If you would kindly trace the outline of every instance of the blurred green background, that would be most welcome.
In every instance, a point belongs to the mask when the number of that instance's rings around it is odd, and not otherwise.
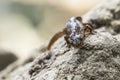
[[[31,51],[38,47],[42,44],[50,40],[50,39],[56,32],[60,31],[64,28],[67,21],[70,17],[75,16],[81,16],[88,12],[90,9],[94,8],[94,6],[98,5],[102,0],[0,0],[0,49],[3,49],[14,53],[20,58],[24,58],[28,56]]]

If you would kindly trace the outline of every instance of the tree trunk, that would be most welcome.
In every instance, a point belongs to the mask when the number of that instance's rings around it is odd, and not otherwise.
[[[16,69],[12,72],[5,77],[3,76],[6,76],[7,75],[4,75],[0,78],[3,78],[4,77],[5,80],[120,80],[120,33],[119,35],[120,29],[120,0],[105,0],[105,1],[94,9],[89,12],[85,15],[83,17],[84,22],[90,22],[94,25],[96,33],[87,37],[84,42],[85,46],[83,48],[79,49],[72,48],[68,48],[65,43],[66,43],[63,37],[60,38],[52,47],[50,51],[45,51],[37,57],[34,61]]]

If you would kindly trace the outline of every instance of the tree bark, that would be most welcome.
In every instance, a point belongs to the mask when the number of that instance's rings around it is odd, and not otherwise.
[[[120,33],[119,35],[120,29],[120,0],[105,0],[105,1],[94,9],[89,12],[85,15],[83,17],[84,22],[90,22],[94,25],[96,33],[87,37],[84,42],[85,46],[82,48],[81,49],[69,48],[66,45],[66,43],[63,37],[58,40],[51,49],[50,51],[45,51],[37,57],[34,61],[30,63],[20,67],[15,70],[8,75],[3,79],[8,80],[120,80]]]

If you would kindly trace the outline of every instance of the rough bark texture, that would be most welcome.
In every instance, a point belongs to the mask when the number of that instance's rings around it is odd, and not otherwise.
[[[97,29],[96,28],[97,33],[96,34],[88,36],[84,42],[85,46],[84,47],[80,49],[76,49],[72,47],[70,48],[69,49],[66,45],[66,43],[63,37],[58,40],[54,45],[50,51],[44,51],[44,47],[43,49],[43,53],[42,53],[32,62],[24,65],[24,66],[17,68],[14,70],[9,74],[7,74],[7,76],[2,74],[1,79],[6,80],[120,80],[120,33],[119,35],[120,29],[120,4],[120,0],[108,0],[103,3],[105,4],[100,5],[95,9],[90,12],[84,16],[84,21],[91,21]]]

